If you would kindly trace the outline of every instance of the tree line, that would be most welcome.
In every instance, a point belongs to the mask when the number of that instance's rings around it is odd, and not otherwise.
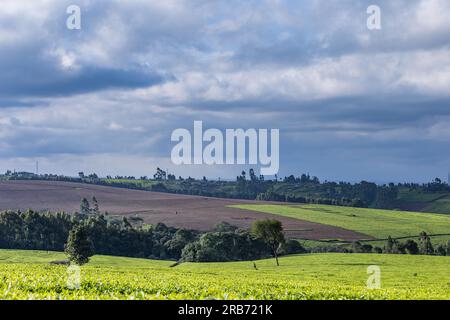
[[[350,245],[340,245],[318,246],[311,249],[312,253],[332,252],[349,253],[366,253],[389,254],[400,254],[425,255],[450,256],[450,238],[446,244],[442,243],[434,246],[429,235],[425,232],[421,232],[418,237],[417,241],[409,239],[403,242],[390,236],[388,238],[382,247],[378,246],[373,246],[368,243],[363,243],[359,241],[355,241]]]
[[[260,222],[250,231],[242,230],[225,223],[219,223],[213,231],[205,232],[169,227],[162,223],[134,227],[125,217],[120,220],[98,212],[98,204],[93,200],[94,205],[92,209],[86,198],[81,201],[80,211],[71,215],[64,213],[39,212],[28,210],[24,212],[18,211],[8,211],[0,213],[0,249],[15,249],[57,251],[65,251],[72,260],[81,264],[88,261],[88,257],[95,253],[105,255],[197,262],[253,260],[283,254],[302,253],[305,249],[297,242],[285,241],[282,231],[282,226],[273,221],[266,221]],[[267,229],[275,228],[275,232],[260,231]],[[278,241],[275,246],[274,241]]]
[[[398,199],[400,190],[405,193],[450,193],[450,186],[438,178],[429,183],[422,184],[412,183],[392,183],[380,185],[366,181],[356,183],[320,181],[317,177],[304,174],[297,176],[291,175],[283,178],[267,179],[263,176],[255,174],[255,170],[244,171],[232,181],[209,180],[205,177],[199,179],[178,177],[158,167],[151,180],[146,175],[139,178],[132,176],[121,176],[101,178],[96,173],[86,174],[80,171],[77,177],[70,177],[47,174],[37,175],[32,173],[7,171],[0,179],[19,180],[41,180],[79,182],[134,189],[182,194],[228,198],[304,203],[387,209],[397,208],[400,203]]]
[[[78,264],[86,263],[93,254],[171,260],[182,262],[209,262],[246,261],[274,257],[278,265],[278,256],[282,255],[312,252],[384,253],[395,254],[450,255],[450,239],[447,245],[442,244],[434,248],[429,236],[423,231],[420,235],[418,243],[413,240],[402,242],[389,237],[383,248],[355,242],[350,247],[337,247],[315,248],[308,251],[298,241],[284,239],[282,223],[276,220],[257,220],[249,231],[243,230],[224,222],[218,224],[212,232],[205,232],[169,227],[162,223],[134,227],[126,218],[118,219],[102,214],[96,213],[97,207],[86,206],[87,199],[83,199],[80,207],[85,209],[85,213],[76,213],[71,215],[64,213],[42,213],[30,210],[24,212],[16,211],[0,212],[0,249],[16,249],[58,251],[65,251],[70,260]]]

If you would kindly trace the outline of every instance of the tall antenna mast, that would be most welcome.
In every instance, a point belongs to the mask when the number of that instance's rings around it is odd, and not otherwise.
[[[39,164],[37,160],[36,162],[36,175],[40,174],[39,173]]]

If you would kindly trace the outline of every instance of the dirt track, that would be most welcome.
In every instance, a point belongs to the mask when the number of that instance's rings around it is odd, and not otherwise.
[[[368,236],[345,229],[285,217],[226,207],[233,204],[252,203],[259,203],[254,201],[223,199],[161,193],[64,182],[32,181],[2,181],[0,185],[0,210],[17,209],[25,210],[29,208],[41,210],[73,212],[79,210],[80,200],[84,197],[89,199],[95,196],[98,200],[101,210],[114,214],[140,216],[146,223],[155,223],[162,222],[170,226],[187,228],[207,231],[212,229],[217,222],[225,221],[242,228],[248,228],[254,220],[268,218],[275,218],[283,223],[287,236],[308,239],[341,239],[346,240],[371,239]]]

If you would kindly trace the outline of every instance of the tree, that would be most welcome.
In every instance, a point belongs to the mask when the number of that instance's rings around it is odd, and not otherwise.
[[[176,231],[176,232],[172,238],[163,244],[167,248],[167,252],[171,258],[180,259],[182,253],[182,249],[188,244],[195,241],[196,237],[196,235],[194,231],[192,231],[184,229],[180,229]]]
[[[442,244],[440,244],[436,249],[435,254],[436,252],[436,255],[442,256],[446,256],[446,246]]]
[[[383,249],[377,246],[376,245],[373,249],[373,252],[379,254],[383,253]]]
[[[392,187],[388,187],[384,186],[382,187],[378,187],[376,190],[376,197],[375,201],[373,205],[374,206],[378,208],[388,208],[392,207],[393,204],[397,198],[398,194],[398,191],[396,187],[390,188]]]
[[[419,248],[417,244],[414,240],[408,239],[404,245],[404,247],[407,253],[410,254],[415,255],[419,253]]]
[[[426,232],[421,232],[420,235],[420,239],[419,250],[422,255],[431,255],[434,253],[434,249],[431,242],[430,238],[427,234]]]
[[[277,250],[280,245],[285,242],[283,231],[282,223],[280,221],[269,219],[264,220],[260,220],[255,222],[252,226],[252,233],[255,237],[260,239],[268,245],[271,249],[276,260],[277,266],[279,266],[278,256],[277,254]]]
[[[298,254],[302,254],[307,252],[307,250],[296,240],[287,240],[287,241],[279,246],[278,250],[278,254],[281,255]]]
[[[69,236],[67,242],[65,246],[65,252],[67,255],[70,262],[80,266],[89,262],[89,258],[94,255],[94,250],[92,241],[87,237],[87,233],[84,227],[77,225],[69,232]]]
[[[85,198],[84,197],[81,201],[80,206],[80,212],[83,214],[90,214],[91,208],[90,210],[90,205],[87,199]]]
[[[92,199],[93,206],[92,211],[95,214],[100,214],[100,210],[99,207],[98,202],[95,196]]]
[[[384,253],[389,253],[387,254],[393,253],[394,243],[394,241],[391,236],[388,236],[388,238],[385,244],[384,249]]]
[[[156,173],[154,175],[154,179],[159,181],[166,180],[167,175],[166,171],[163,170],[158,167]]]
[[[249,171],[249,173],[250,181],[254,182],[258,180],[253,168],[252,167]]]

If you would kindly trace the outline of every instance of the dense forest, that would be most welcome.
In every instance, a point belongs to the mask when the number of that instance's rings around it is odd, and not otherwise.
[[[120,220],[96,212],[91,208],[89,213],[75,213],[71,215],[64,213],[40,213],[29,209],[25,212],[15,211],[0,212],[0,249],[20,249],[31,250],[64,251],[70,231],[76,228],[82,227],[93,247],[95,254],[156,259],[172,260],[180,262],[203,262],[248,261],[271,257],[274,253],[268,244],[254,235],[251,231],[241,230],[224,222],[217,224],[214,230],[210,232],[200,232],[191,230],[171,228],[161,223],[154,225],[143,225],[135,228],[126,218]],[[421,233],[418,243],[413,240],[402,242],[389,237],[382,248],[356,242],[347,245],[318,247],[310,249],[311,252],[379,253],[402,254],[450,255],[450,243],[433,248],[429,236],[425,233]],[[276,255],[299,254],[309,252],[297,240],[283,240],[276,248]]]
[[[154,225],[144,225],[135,228],[126,218],[120,220],[92,211],[88,213],[75,213],[71,215],[64,213],[41,213],[30,210],[25,212],[9,211],[0,213],[0,248],[55,251],[64,251],[64,246],[67,241],[69,233],[74,227],[82,227],[93,244],[95,254],[156,259],[193,261],[229,261],[250,260],[271,257],[270,248],[262,241],[253,237],[249,231],[240,230],[226,223],[219,223],[213,231],[201,233],[191,230],[171,228],[161,223]],[[305,250],[296,242],[288,241],[279,249],[281,254],[301,253]]]

